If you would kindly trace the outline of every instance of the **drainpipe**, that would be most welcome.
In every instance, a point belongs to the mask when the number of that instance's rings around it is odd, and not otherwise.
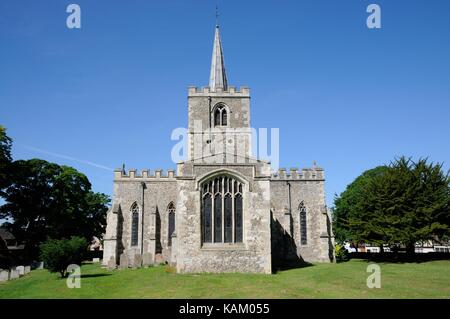
[[[289,209],[290,227],[290,233],[292,237],[294,237],[293,230],[292,213],[291,193],[291,184],[290,182],[286,182],[286,183],[288,186],[288,197]]]
[[[209,150],[210,155],[211,153],[211,137],[212,121],[212,117],[215,116],[211,113],[212,111],[212,97],[210,96],[208,97],[209,109],[209,123],[208,138],[207,142]],[[203,152],[202,155],[203,157]]]

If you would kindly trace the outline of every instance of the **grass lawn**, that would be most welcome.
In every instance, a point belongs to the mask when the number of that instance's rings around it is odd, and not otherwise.
[[[53,274],[45,270],[36,270],[21,278],[12,281],[0,283],[0,298],[200,298],[450,298],[450,261],[436,261],[420,263],[379,263],[381,270],[381,289],[369,289],[366,285],[368,262],[360,260],[352,260],[342,264],[320,264],[308,267],[283,271],[273,275],[221,274],[182,275],[169,272],[165,266],[159,266],[145,269],[108,271],[101,268],[99,264],[86,264],[82,266],[81,289],[71,289],[67,288],[65,279],[60,279],[58,274]]]

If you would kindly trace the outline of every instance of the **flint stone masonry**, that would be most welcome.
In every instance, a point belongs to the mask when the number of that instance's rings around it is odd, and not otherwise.
[[[331,229],[331,223],[325,200],[325,172],[315,164],[310,168],[297,168],[283,169],[273,172],[270,163],[251,157],[252,141],[250,107],[250,89],[246,87],[237,88],[228,84],[224,64],[223,52],[220,42],[220,33],[217,27],[215,39],[209,87],[189,87],[187,106],[188,110],[187,159],[177,164],[177,168],[166,171],[159,169],[152,170],[120,169],[114,171],[113,197],[112,206],[107,215],[107,227],[104,239],[104,266],[110,261],[120,264],[120,268],[146,266],[163,262],[175,266],[178,273],[225,272],[236,272],[269,274],[278,267],[309,262],[334,262],[334,239]],[[218,176],[230,177],[242,186],[242,242],[228,243],[204,243],[202,219],[202,187]],[[301,241],[300,207],[306,210],[306,243]],[[175,213],[173,233],[169,233],[169,219]],[[134,225],[132,207],[137,213]],[[136,236],[132,242],[132,231]],[[214,224],[212,216],[209,223]]]

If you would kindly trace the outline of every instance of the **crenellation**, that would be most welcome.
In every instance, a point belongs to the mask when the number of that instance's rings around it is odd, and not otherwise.
[[[319,168],[303,168],[301,171],[297,168],[291,168],[288,174],[286,168],[280,168],[278,171],[271,174],[271,179],[274,180],[313,180],[324,181],[324,176],[323,169]]]
[[[213,91],[209,86],[203,87],[190,86],[188,89],[188,96],[227,96],[234,97],[232,96],[243,97],[249,97],[250,93],[249,87],[245,86],[238,87],[234,86],[230,86],[225,89],[222,87],[216,87]]]
[[[290,175],[291,179],[298,179],[299,177],[298,168],[290,168]]]
[[[129,181],[134,179],[138,180],[142,180],[163,179],[163,180],[168,179],[174,179],[177,175],[175,170],[171,169],[167,170],[167,173],[164,172],[164,170],[160,169],[155,170],[154,173],[148,169],[141,170],[139,173],[136,169],[131,169],[127,172],[125,172],[121,169],[116,169],[114,172],[114,178],[116,181],[125,180]]]
[[[285,168],[281,168],[278,170],[279,174],[279,178],[282,179],[287,179],[286,170]]]

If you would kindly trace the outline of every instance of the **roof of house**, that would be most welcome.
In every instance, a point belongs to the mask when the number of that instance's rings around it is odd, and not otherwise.
[[[14,235],[8,230],[6,228],[0,227],[0,238],[3,238],[1,239],[6,240],[15,239]]]

